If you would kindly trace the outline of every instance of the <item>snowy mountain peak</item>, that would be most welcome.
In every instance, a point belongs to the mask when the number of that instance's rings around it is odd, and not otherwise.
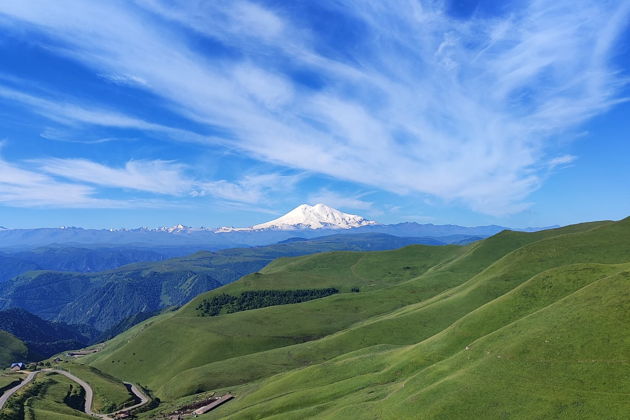
[[[348,229],[368,225],[376,224],[376,222],[368,220],[360,216],[351,214],[345,213],[321,203],[313,206],[302,204],[281,217],[268,222],[253,226],[250,230],[263,230],[267,229],[282,230],[309,229]]]
[[[239,231],[280,230],[319,229],[349,229],[362,226],[378,224],[374,221],[368,220],[360,216],[351,214],[345,213],[321,203],[312,206],[305,204],[300,205],[283,216],[268,222],[260,224],[247,228],[221,227],[214,232],[219,233],[223,233]]]
[[[187,226],[185,226],[181,224],[176,225],[171,227],[164,228],[164,230],[170,233],[176,232],[180,232],[185,231],[191,229]]]

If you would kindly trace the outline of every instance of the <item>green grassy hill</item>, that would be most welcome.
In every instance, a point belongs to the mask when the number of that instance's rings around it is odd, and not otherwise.
[[[93,389],[94,393],[93,409],[97,412],[102,413],[110,413],[122,408],[127,405],[132,405],[134,400],[132,396],[124,385],[124,384],[108,375],[104,374],[93,367],[69,362],[54,364],[55,368],[66,370],[90,384]]]
[[[102,352],[86,357],[84,361],[115,377],[143,384],[164,402],[159,410],[166,413],[202,391],[234,392],[237,398],[206,416],[210,418],[301,418],[316,416],[323,418],[621,418],[630,411],[630,333],[630,218],[619,222],[589,223],[534,233],[506,232],[467,246],[413,246],[394,251],[364,253],[338,252],[275,260],[264,269],[220,289],[199,296],[180,310],[149,319],[110,341]],[[270,307],[210,317],[201,317],[197,305],[221,293],[236,296],[245,291],[311,289],[336,287],[341,293],[302,303]]]
[[[26,345],[20,340],[8,332],[0,330],[0,369],[8,367],[11,363],[16,362],[26,361],[29,353]]]
[[[62,375],[52,373],[48,373],[39,376],[30,388],[34,390],[33,395],[24,402],[25,407],[24,412],[25,418],[37,420],[75,420],[92,418],[81,411],[85,393],[79,385]]]

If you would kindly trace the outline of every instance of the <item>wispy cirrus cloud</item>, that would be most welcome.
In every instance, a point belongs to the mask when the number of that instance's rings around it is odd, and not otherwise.
[[[324,203],[331,206],[346,209],[369,211],[374,211],[374,203],[363,198],[367,195],[365,194],[341,194],[325,188],[313,193],[308,196],[308,202],[311,204]]]
[[[10,100],[14,103],[20,103],[31,111],[51,120],[68,126],[89,125],[138,130],[160,133],[178,141],[210,144],[213,140],[209,137],[185,130],[150,122],[118,112],[93,106],[80,104],[58,97],[54,99],[28,93],[6,86],[0,85],[0,99]]]
[[[211,195],[224,200],[251,204],[264,202],[271,194],[284,192],[288,193],[292,191],[297,183],[304,177],[302,174],[294,175],[284,175],[276,173],[268,173],[264,174],[254,174],[246,175],[235,181],[222,180],[197,183],[192,195],[197,196]]]
[[[551,169],[568,165],[572,163],[577,160],[577,156],[571,155],[563,155],[554,158],[547,162],[547,166]]]
[[[171,162],[158,160],[146,161],[129,161],[122,167],[117,168],[108,166],[85,159],[61,159],[54,158],[35,161],[41,171],[50,174],[72,180],[90,184],[113,188],[129,189],[173,196],[183,195],[191,190],[194,181],[183,174],[184,165]]]
[[[129,161],[120,167],[106,165],[85,159],[68,159],[52,158],[32,160],[27,162],[12,163],[0,157],[0,202],[6,205],[22,207],[111,208],[154,207],[168,207],[173,205],[165,200],[167,196],[194,199],[207,196],[211,196],[232,205],[246,204],[251,206],[268,202],[273,194],[290,193],[304,175],[286,175],[275,173],[249,174],[234,180],[210,180],[196,178],[190,174],[190,168],[185,165],[173,162],[159,160],[147,160]],[[149,198],[131,199],[118,195],[117,199],[103,198],[102,188],[150,193],[162,198],[154,199]]]
[[[114,167],[84,159],[68,159],[50,158],[31,161],[37,168],[39,172],[88,185],[146,192],[165,196],[197,198],[207,196],[238,203],[259,204],[266,201],[271,195],[281,192],[290,193],[304,175],[286,175],[274,173],[247,174],[235,180],[211,180],[196,178],[191,174],[192,168],[176,162],[157,160],[132,160],[119,167]]]
[[[197,197],[210,196],[229,201],[254,204],[263,202],[271,194],[279,192],[291,192],[304,175],[285,175],[274,173],[247,174],[236,180],[207,180],[196,178],[190,174],[192,168],[179,163],[160,160],[134,160],[126,162],[123,167],[114,167],[83,159],[67,159],[52,158],[33,161],[41,172],[83,183],[107,187],[141,191],[163,195]]]
[[[134,141],[137,139],[124,137],[113,137],[109,136],[107,137],[95,135],[91,133],[86,133],[86,130],[82,130],[78,131],[73,129],[62,129],[50,127],[45,127],[40,134],[40,137],[48,140],[72,143],[89,144],[98,144],[121,141]]]
[[[0,157],[0,203],[20,207],[30,207],[47,206],[80,208],[85,207],[98,207],[102,208],[123,207],[129,204],[114,200],[102,199],[95,197],[96,191],[89,186],[60,181],[39,172],[25,169],[6,161]]]
[[[403,194],[428,194],[446,200],[462,201],[476,211],[497,215],[520,211],[527,206],[526,196],[540,185],[548,147],[557,136],[621,101],[617,94],[625,81],[608,60],[616,38],[627,24],[630,8],[629,2],[583,0],[521,1],[506,14],[462,20],[449,15],[441,2],[402,1],[386,2],[376,1],[321,2],[320,7],[337,16],[357,34],[350,41],[326,39],[326,34],[310,29],[303,17],[286,8],[245,1],[191,1],[87,2],[63,0],[57,2],[4,0],[0,10],[13,24],[46,34],[54,50],[94,68],[96,72],[148,90],[164,99],[164,105],[224,133],[224,144],[256,158],[288,167],[315,172]],[[187,37],[190,30],[228,46],[235,54],[203,54]],[[216,195],[255,197],[248,187],[219,181],[206,187]],[[102,116],[66,107],[64,113],[94,124]],[[295,75],[299,71],[316,77],[316,83]],[[54,116],[55,107],[33,103]],[[109,124],[131,122],[109,115]]]

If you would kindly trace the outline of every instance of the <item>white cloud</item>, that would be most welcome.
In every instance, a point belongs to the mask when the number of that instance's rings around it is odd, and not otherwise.
[[[192,187],[193,181],[183,174],[184,166],[176,163],[158,160],[148,161],[128,161],[122,168],[114,168],[84,159],[59,159],[53,158],[36,161],[41,171],[68,179],[101,186],[136,190],[177,196],[188,192]]]
[[[259,68],[249,65],[245,65],[235,68],[234,75],[235,80],[252,99],[270,110],[275,110],[290,103],[293,97],[293,91],[291,85],[281,78]]]
[[[134,138],[116,137],[112,137],[94,136],[94,134],[81,132],[77,133],[71,129],[61,129],[49,127],[45,127],[40,134],[40,137],[49,140],[73,143],[92,144],[96,144],[120,141],[134,141]]]
[[[58,181],[47,175],[21,168],[0,158],[0,203],[7,205],[22,207],[47,206],[64,207],[122,207],[125,203],[96,198],[94,189],[88,186]]]
[[[112,167],[84,159],[63,159],[53,158],[33,160],[20,164],[8,162],[0,157],[0,204],[23,207],[35,207],[40,206],[78,208],[161,207],[169,207],[173,204],[163,200],[147,199],[122,199],[118,193],[114,194],[116,199],[100,198],[111,193],[96,187],[118,190],[131,190],[166,196],[185,198],[195,198],[207,196],[213,196],[233,206],[244,203],[248,205],[268,203],[272,194],[289,194],[304,175],[284,175],[275,173],[259,174],[251,174],[234,181],[222,180],[211,181],[194,178],[186,174],[191,169],[179,163],[157,160],[128,161],[123,167]]]
[[[286,38],[287,32],[287,23],[279,16],[275,12],[253,2],[241,0],[215,0],[210,2],[202,0],[188,0],[184,2],[167,2],[160,0],[138,0],[137,3],[165,18],[187,25],[204,34],[219,39],[223,42],[234,45],[242,46],[243,42],[268,43],[278,42],[284,35],[284,42],[291,42]]]
[[[304,175],[284,175],[275,173],[257,174],[250,174],[233,181],[223,180],[215,180],[211,181],[195,178],[187,174],[192,169],[180,163],[157,160],[148,160],[128,161],[123,167],[112,167],[84,159],[63,159],[52,158],[33,161],[41,172],[86,184],[98,185],[103,187],[142,191],[157,194],[184,197],[201,197],[209,195],[220,199],[235,202],[258,204],[267,201],[270,195],[281,192],[289,194]]]
[[[297,183],[304,177],[301,175],[284,175],[273,173],[265,174],[247,175],[239,180],[233,181],[222,180],[197,183],[196,189],[191,195],[198,196],[210,195],[230,201],[255,204],[265,201],[273,193],[288,193],[292,191]]]
[[[128,3],[61,0],[55,2],[6,0],[0,4],[0,12],[61,42],[51,48],[93,67],[99,73],[136,85],[164,98],[168,106],[193,119],[224,130],[226,144],[262,160],[353,181],[400,193],[427,193],[445,200],[460,200],[479,212],[499,215],[523,210],[529,193],[540,186],[547,147],[556,135],[615,105],[622,80],[608,62],[616,38],[627,23],[630,7],[628,2],[589,0],[530,0],[504,16],[463,20],[450,17],[439,2],[368,0],[324,3],[328,9],[361,23],[361,36],[346,49],[341,38],[335,56],[326,53],[316,33],[309,32],[296,16],[244,1],[175,1],[147,0],[138,2],[147,10],[226,44],[247,58],[213,57],[195,50],[176,26],[166,27],[161,19],[148,19]],[[116,115],[101,115],[63,105],[63,112],[35,102],[50,115],[73,115],[74,119],[93,124],[138,124]],[[255,189],[220,180],[206,185],[206,191],[227,198],[242,195],[252,202],[259,199]],[[304,87],[274,61],[284,59],[319,76],[323,88]]]
[[[568,165],[574,162],[577,158],[577,156],[571,155],[563,155],[554,158],[548,161],[547,165],[549,169],[553,169],[557,167],[562,166]]]
[[[327,189],[323,189],[308,195],[308,202],[311,204],[323,203],[341,210],[348,209],[354,210],[373,211],[373,207],[374,203],[366,200],[362,199],[366,194],[343,195]]]
[[[174,140],[209,144],[213,141],[209,137],[188,131],[149,122],[114,111],[89,106],[81,105],[63,100],[52,100],[22,92],[12,88],[0,85],[0,97],[25,105],[29,110],[59,123],[71,126],[79,124],[84,124],[118,128],[122,128],[161,133]]]

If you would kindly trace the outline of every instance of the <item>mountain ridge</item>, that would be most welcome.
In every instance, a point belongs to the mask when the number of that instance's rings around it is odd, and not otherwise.
[[[453,235],[464,235],[485,238],[507,229],[519,231],[535,231],[560,227],[552,226],[537,228],[511,228],[497,225],[471,226],[424,224],[413,222],[405,222],[393,224],[380,224],[357,215],[345,213],[320,203],[314,206],[301,205],[279,218],[249,227],[197,228],[179,224],[173,226],[153,228],[90,229],[74,227],[21,229],[8,229],[0,230],[0,249],[29,249],[46,246],[71,244],[78,247],[118,246],[153,247],[194,247],[198,250],[216,250],[241,247],[270,245],[297,236],[308,238],[336,234],[382,233],[402,237],[433,237],[437,239]],[[291,212],[302,213],[296,215]]]

